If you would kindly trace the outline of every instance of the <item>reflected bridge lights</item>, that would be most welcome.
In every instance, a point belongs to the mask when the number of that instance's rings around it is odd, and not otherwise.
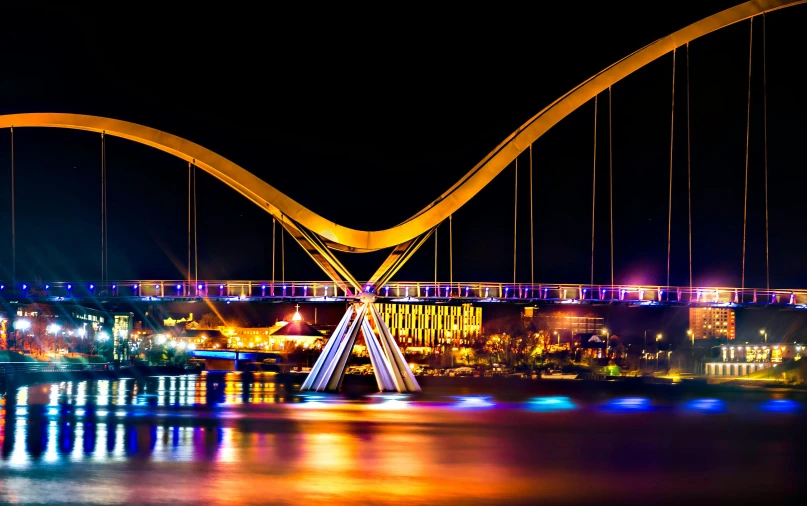
[[[654,410],[649,399],[642,397],[629,397],[627,398],[617,398],[609,401],[602,405],[602,410],[612,413],[625,413],[646,412]]]
[[[707,399],[694,399],[684,404],[684,408],[688,411],[706,413],[722,413],[726,411],[726,404],[723,400],[706,398]]]
[[[787,399],[774,399],[762,403],[759,407],[762,411],[774,413],[796,413],[801,411],[802,405],[795,401]]]
[[[410,406],[410,395],[406,394],[390,393],[380,393],[369,396],[374,400],[376,399],[380,402],[375,402],[368,407],[373,409],[386,410],[404,409]]]
[[[454,398],[458,401],[451,407],[463,409],[469,409],[490,408],[495,406],[495,404],[490,396],[455,396]]]
[[[526,406],[530,411],[543,412],[554,412],[574,410],[578,407],[569,397],[559,396],[551,396],[549,397],[536,397],[529,400]]]

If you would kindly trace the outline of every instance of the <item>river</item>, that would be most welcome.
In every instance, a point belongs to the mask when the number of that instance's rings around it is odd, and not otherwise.
[[[791,497],[800,491],[801,470],[807,453],[804,404],[786,393],[772,392],[750,397],[657,399],[651,396],[588,398],[559,395],[537,395],[503,401],[494,395],[451,395],[413,398],[399,395],[373,395],[351,398],[329,395],[305,395],[270,374],[203,374],[199,376],[160,377],[141,380],[98,380],[17,387],[3,396],[0,412],[0,503],[7,504],[535,504],[747,504],[764,504]]]

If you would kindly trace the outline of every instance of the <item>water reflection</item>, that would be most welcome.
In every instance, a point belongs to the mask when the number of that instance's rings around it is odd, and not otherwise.
[[[388,393],[352,400],[319,394],[299,395],[271,375],[206,374],[118,381],[66,382],[20,388],[4,396],[0,408],[0,502],[54,503],[66,498],[75,503],[264,503],[311,504],[418,503],[467,504],[602,502],[603,497],[622,503],[657,503],[660,485],[669,501],[687,498],[699,503],[731,501],[737,505],[761,497],[733,485],[744,480],[755,483],[768,502],[796,490],[799,468],[782,464],[807,458],[807,445],[783,424],[800,427],[801,418],[777,413],[804,413],[801,402],[783,398],[735,403],[704,396],[678,402],[646,397],[622,397],[584,401],[566,396],[537,396],[507,403],[493,396],[469,395],[432,400]]]

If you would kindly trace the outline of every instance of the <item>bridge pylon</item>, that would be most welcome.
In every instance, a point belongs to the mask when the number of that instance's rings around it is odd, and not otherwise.
[[[375,297],[369,293],[363,293],[358,302],[349,307],[322,352],[302,386],[300,391],[338,392],[342,383],[350,354],[360,331],[364,337],[379,390],[392,392],[409,393],[421,392],[421,389],[391,333],[374,303]]]

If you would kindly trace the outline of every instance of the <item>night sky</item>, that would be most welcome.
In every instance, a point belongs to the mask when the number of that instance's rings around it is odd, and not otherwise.
[[[682,3],[678,2],[628,2],[585,9],[575,2],[553,10],[520,11],[506,6],[444,12],[402,3],[381,11],[360,11],[343,5],[303,10],[197,9],[191,14],[113,9],[81,10],[59,4],[42,10],[13,7],[0,20],[0,114],[49,111],[102,115],[144,124],[190,139],[232,160],[320,214],[348,226],[373,230],[395,225],[428,204],[533,114],[596,72],[650,42],[735,2]],[[694,283],[734,286],[740,282],[749,28],[745,21],[692,43],[690,58]],[[97,279],[100,275],[100,138],[83,131],[16,129],[18,279],[36,280]],[[665,284],[672,56],[668,55],[617,84],[613,90],[614,222],[616,282]],[[110,279],[183,278],[186,260],[187,164],[169,155],[113,137],[107,141]],[[803,94],[806,8],[802,5],[767,16],[771,285],[777,287],[807,287],[807,270],[802,261],[807,242],[802,225],[807,99]],[[592,101],[554,128],[534,145],[535,282],[587,282],[589,278],[594,106]],[[266,279],[271,278],[271,217],[210,176],[201,173],[198,180],[199,278]],[[511,167],[454,216],[454,281],[512,280],[514,171]],[[746,286],[765,286],[762,97],[762,18],[754,26]],[[671,284],[688,284],[686,164],[686,52],[680,48],[677,65]],[[609,282],[607,93],[600,96],[595,282]],[[9,135],[0,134],[0,278],[10,278]],[[529,281],[529,192],[526,155],[519,163],[518,280]],[[324,275],[287,236],[285,279],[324,279]],[[432,279],[434,244],[429,241],[397,278]],[[359,279],[369,276],[383,258],[382,254],[342,255]],[[439,278],[448,279],[448,227],[439,227]]]

